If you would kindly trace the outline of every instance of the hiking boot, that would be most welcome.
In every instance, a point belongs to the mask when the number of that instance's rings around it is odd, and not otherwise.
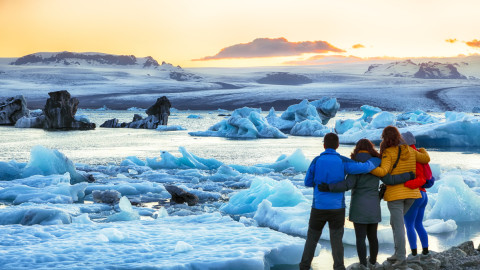
[[[369,270],[378,270],[382,269],[382,270],[384,269],[382,265],[381,265],[377,262],[374,263],[376,264],[371,264],[370,261],[367,261],[367,266]]]
[[[387,258],[387,261],[392,262],[393,262],[397,261],[397,257],[396,254],[393,255]]]
[[[432,257],[432,253],[430,252],[426,254],[421,253],[423,254],[419,254],[421,260],[430,260],[434,257]]]
[[[411,254],[409,254],[407,258],[407,261],[410,262],[420,262],[420,254],[415,255]]]
[[[393,268],[396,269],[408,269],[407,260],[405,259],[403,260],[398,260],[394,263],[392,265]]]

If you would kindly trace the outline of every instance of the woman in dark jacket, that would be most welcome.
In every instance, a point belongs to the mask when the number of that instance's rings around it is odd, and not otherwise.
[[[366,246],[365,239],[368,238],[370,250],[370,257],[367,265],[373,267],[377,264],[376,259],[378,252],[378,244],[377,233],[378,223],[381,222],[381,214],[379,192],[379,182],[380,180],[386,184],[391,185],[403,183],[415,177],[413,172],[392,176],[388,174],[382,178],[380,178],[369,173],[365,174],[348,175],[345,181],[337,183],[320,185],[319,189],[332,192],[342,192],[352,189],[349,216],[349,220],[354,223],[357,251],[360,262],[365,268],[367,267]],[[351,157],[354,161],[364,162],[368,160],[372,161],[376,166],[380,166],[380,154],[376,151],[372,142],[367,139],[360,139],[357,143]]]

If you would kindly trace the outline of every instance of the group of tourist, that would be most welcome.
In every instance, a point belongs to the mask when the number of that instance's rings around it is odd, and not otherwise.
[[[422,224],[425,207],[428,201],[425,189],[431,186],[434,180],[428,163],[431,159],[425,149],[415,147],[415,137],[409,132],[401,134],[395,126],[388,126],[383,130],[379,153],[375,148],[373,143],[366,138],[358,141],[351,155],[351,159],[340,155],[336,150],[339,145],[339,137],[333,133],[326,134],[324,138],[324,151],[312,161],[305,177],[305,185],[314,188],[313,201],[304,251],[300,264],[300,269],[309,269],[324,226],[328,222],[333,260],[333,269],[338,270],[345,269],[344,258],[343,239],[345,219],[345,191],[352,190],[349,212],[349,220],[354,224],[357,251],[360,263],[360,269],[384,269],[377,261],[378,247],[377,228],[381,219],[380,202],[382,198],[386,201],[390,212],[390,223],[393,232],[394,246],[394,254],[387,259],[394,269],[407,269],[407,260],[418,260],[430,258],[427,233]],[[411,250],[411,254],[407,258],[405,234],[405,227]],[[420,239],[423,249],[420,255],[417,250],[417,233]],[[367,258],[366,237],[369,243],[369,256]],[[379,190],[380,180],[385,188]]]

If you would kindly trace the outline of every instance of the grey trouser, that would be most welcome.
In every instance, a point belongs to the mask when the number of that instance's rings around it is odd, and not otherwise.
[[[413,204],[416,199],[401,199],[403,200],[388,201],[387,203],[390,213],[390,223],[392,228],[393,234],[394,239],[395,253],[397,260],[401,261],[406,259],[406,241],[405,237],[404,216]]]

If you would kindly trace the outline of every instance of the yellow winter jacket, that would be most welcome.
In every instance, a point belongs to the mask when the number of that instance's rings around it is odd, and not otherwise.
[[[421,148],[417,151],[407,145],[400,145],[401,153],[399,161],[395,169],[392,172],[392,167],[397,159],[399,146],[387,148],[383,154],[380,166],[370,172],[370,173],[379,177],[383,177],[389,172],[393,175],[395,175],[411,171],[415,173],[416,171],[416,162],[424,164],[428,163],[430,161],[430,157],[424,148]],[[411,189],[407,187],[406,188],[403,183],[396,185],[388,185],[384,197],[384,201],[393,201],[402,199],[417,198],[422,198],[419,189]]]

